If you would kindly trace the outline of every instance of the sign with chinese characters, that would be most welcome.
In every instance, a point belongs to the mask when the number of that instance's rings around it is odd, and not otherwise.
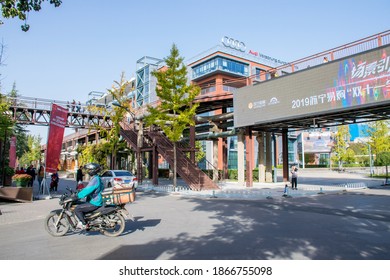
[[[315,115],[345,111],[361,107],[374,107],[379,104],[390,103],[390,46],[380,48],[313,67],[263,82],[257,85],[238,89],[234,97],[235,127],[240,127],[298,118]]]
[[[68,110],[53,103],[52,107],[50,119],[49,134],[47,142],[46,163],[46,171],[52,173],[56,172],[59,163],[61,150],[65,127],[67,120]]]

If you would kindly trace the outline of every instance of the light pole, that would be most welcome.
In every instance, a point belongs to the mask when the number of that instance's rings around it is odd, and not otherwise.
[[[373,172],[372,159],[371,145],[370,144],[366,144],[368,145],[369,157],[370,173],[370,177],[374,176],[373,175]]]
[[[369,159],[370,173],[370,177],[374,176],[373,175],[373,171],[372,156],[371,145],[368,143],[361,141],[358,142],[361,143],[367,146],[368,147]]]

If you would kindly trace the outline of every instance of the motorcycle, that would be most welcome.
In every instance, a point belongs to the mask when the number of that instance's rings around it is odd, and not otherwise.
[[[106,236],[112,237],[116,237],[123,233],[125,226],[125,217],[129,216],[128,212],[125,208],[125,204],[108,204],[110,205],[105,205],[91,212],[84,215],[86,221],[89,225],[88,231],[98,231]],[[78,220],[74,212],[76,207],[80,202],[75,192],[67,187],[68,193],[63,194],[60,198],[59,203],[62,207],[62,209],[53,210],[46,218],[44,223],[46,231],[51,235],[55,237],[63,236],[70,231],[76,231]]]

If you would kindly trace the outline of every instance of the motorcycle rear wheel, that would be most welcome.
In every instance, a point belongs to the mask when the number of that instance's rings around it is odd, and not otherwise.
[[[110,222],[110,225],[106,225],[105,229],[101,231],[106,236],[112,237],[116,237],[123,233],[123,232],[125,228],[125,221],[124,217],[120,214],[119,213],[116,213],[108,215],[105,217],[105,221],[107,218]]]
[[[55,237],[58,237],[63,236],[68,232],[70,227],[69,223],[65,217],[63,215],[56,227],[56,224],[59,218],[59,214],[57,213],[50,213],[46,218],[44,223],[46,231],[51,235]]]

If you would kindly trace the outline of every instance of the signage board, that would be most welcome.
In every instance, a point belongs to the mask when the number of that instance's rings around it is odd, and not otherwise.
[[[47,144],[46,161],[46,171],[52,173],[56,172],[59,163],[61,150],[65,127],[66,126],[68,111],[67,109],[57,105],[53,103],[51,112],[50,121],[49,132]]]
[[[295,73],[289,74],[254,85],[238,89],[233,98],[234,106],[234,127],[240,127],[250,126],[306,117],[310,117],[320,114],[332,113],[367,107],[375,107],[375,105],[390,104],[390,45],[369,51],[306,69]]]

